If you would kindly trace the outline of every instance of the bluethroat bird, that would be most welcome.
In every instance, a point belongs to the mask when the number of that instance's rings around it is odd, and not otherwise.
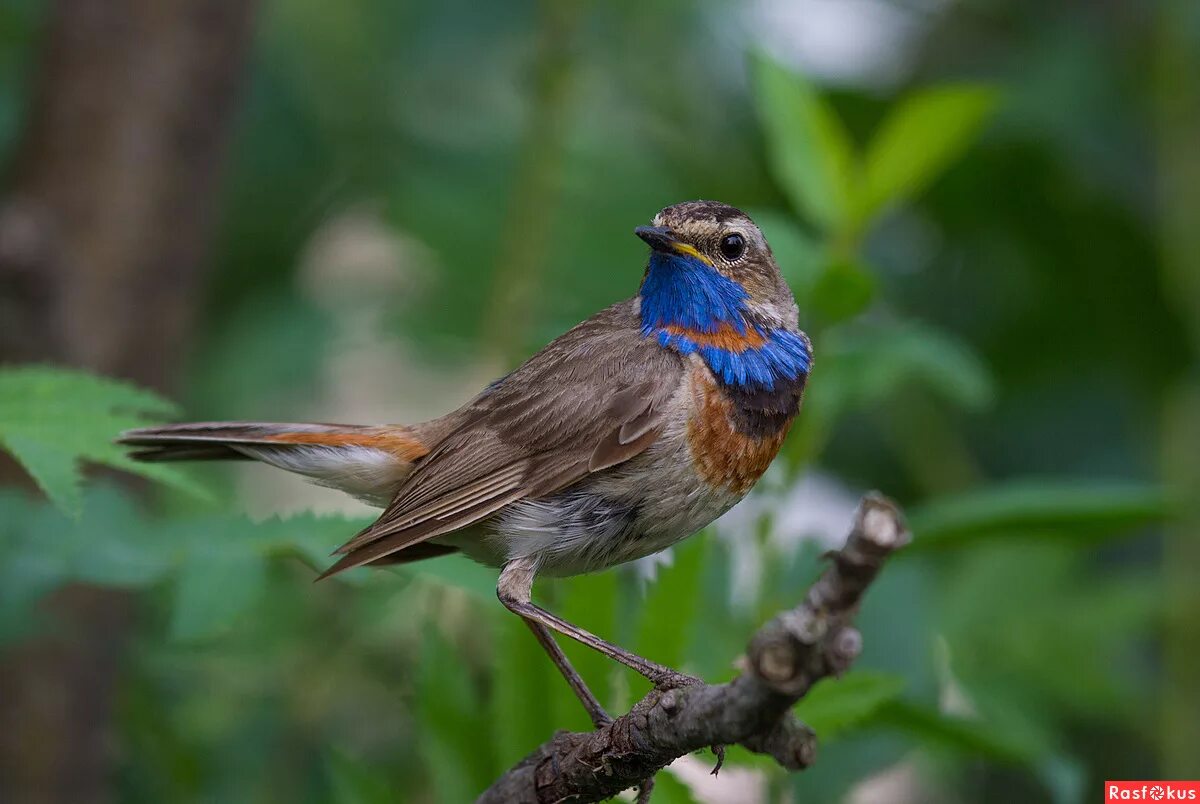
[[[635,232],[651,249],[638,295],[610,306],[565,333],[456,411],[414,426],[257,423],[195,423],[131,430],[120,438],[143,461],[253,459],[293,472],[384,508],[378,519],[335,551],[340,557],[320,578],[364,565],[400,564],[458,552],[500,570],[497,591],[502,604],[525,620],[598,725],[609,719],[564,656],[551,631],[570,637],[632,668],[661,687],[688,683],[692,679],[601,639],[532,603],[531,589],[536,575],[567,576],[600,570],[659,551],[705,527],[743,497],[773,461],[800,406],[812,359],[811,342],[799,328],[796,303],[759,228],[742,211],[719,202],[693,201],[668,207]]]

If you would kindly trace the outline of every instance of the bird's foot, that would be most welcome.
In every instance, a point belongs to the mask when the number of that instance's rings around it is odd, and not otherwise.
[[[712,745],[711,749],[716,757],[716,763],[709,775],[717,776],[722,768],[725,761],[726,754],[724,745]]]

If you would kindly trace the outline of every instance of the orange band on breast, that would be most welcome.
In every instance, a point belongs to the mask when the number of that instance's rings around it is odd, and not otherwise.
[[[664,328],[669,334],[685,338],[701,348],[709,347],[736,353],[763,347],[767,342],[766,337],[755,328],[747,328],[745,332],[741,332],[730,323],[721,322],[715,332],[703,332],[674,325],[668,325]]]

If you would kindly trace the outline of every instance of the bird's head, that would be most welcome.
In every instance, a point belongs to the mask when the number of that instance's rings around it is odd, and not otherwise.
[[[745,213],[733,207],[714,201],[691,201],[667,207],[656,215],[651,226],[638,227],[635,231],[652,249],[640,296],[642,321],[647,329],[673,327],[709,333],[729,327],[743,332],[748,328],[796,328],[797,314],[794,298],[761,231]]]
[[[654,217],[653,224],[634,230],[652,249],[638,300],[643,334],[657,339],[661,345],[687,355],[698,354],[726,385],[800,393],[812,363],[811,343],[798,326],[798,311],[791,291],[781,274],[763,234],[743,211],[712,201],[693,201],[667,207]]]

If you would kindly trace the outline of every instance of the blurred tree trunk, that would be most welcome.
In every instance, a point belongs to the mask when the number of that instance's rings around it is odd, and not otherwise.
[[[38,361],[77,366],[163,389],[170,387],[184,351],[197,302],[218,177],[251,35],[255,3],[242,0],[55,0],[48,5],[43,44],[25,132],[0,203],[0,362]],[[51,602],[61,632],[15,648],[0,659],[0,799],[18,802],[91,802],[109,799],[116,743],[111,720],[118,667],[132,612],[125,594],[79,586],[62,592]],[[12,465],[0,466],[0,481],[14,481],[20,474]]]

